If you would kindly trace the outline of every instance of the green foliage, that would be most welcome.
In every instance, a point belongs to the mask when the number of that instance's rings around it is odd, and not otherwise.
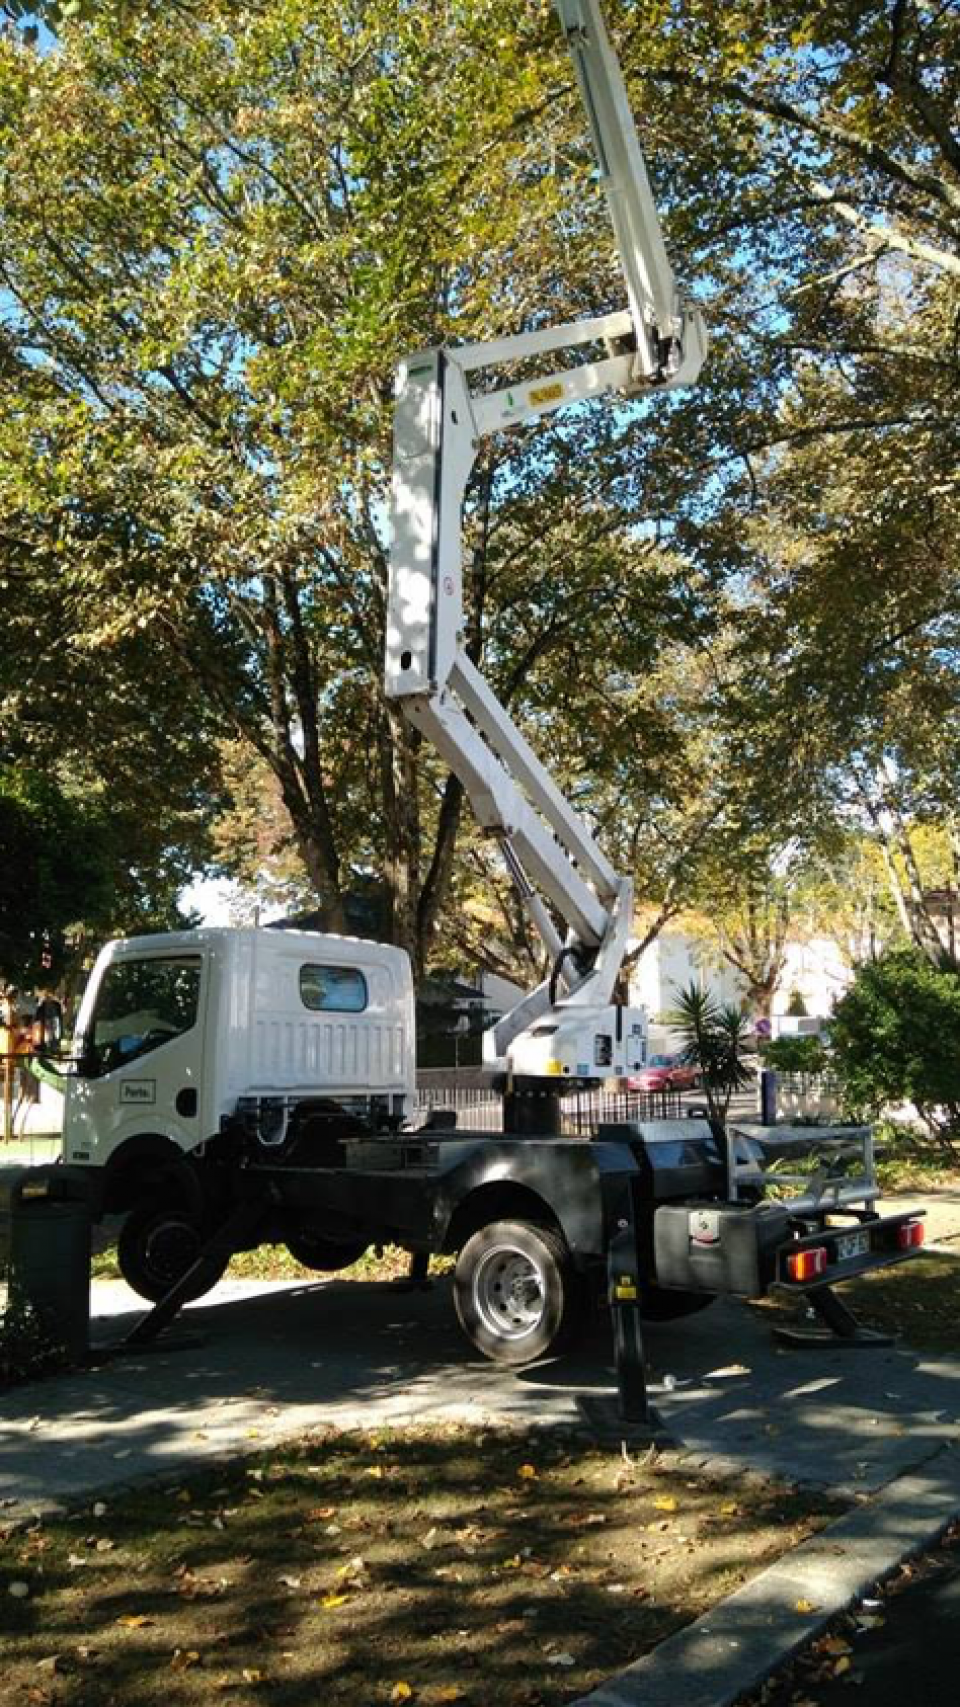
[[[829,1053],[820,1039],[812,1036],[783,1036],[762,1045],[762,1065],[784,1073],[820,1075],[829,1069],[830,1062]]]
[[[929,1135],[946,1148],[955,1148],[960,1138],[960,977],[955,970],[937,969],[915,948],[888,951],[879,961],[862,965],[851,988],[837,1005],[831,1024],[832,1062],[843,1085],[846,1103],[876,1117],[887,1105],[913,1104]]]
[[[683,1061],[700,1069],[711,1118],[717,1126],[724,1124],[733,1092],[745,1088],[753,1082],[753,1072],[743,1056],[749,1030],[747,1020],[737,1007],[717,1003],[711,995],[692,983],[677,992],[676,1005],[667,1017],[667,1023],[680,1034],[683,1040]]]
[[[109,876],[104,855],[105,827],[77,801],[71,800],[44,779],[5,767],[0,772],[0,839],[5,877],[0,892],[0,983],[24,989],[58,982],[62,974],[67,930],[86,915],[102,916],[107,905]]]
[[[887,1117],[880,1119],[875,1128],[878,1177],[886,1192],[910,1190],[920,1192],[939,1185],[951,1188],[955,1181],[955,1157],[948,1149],[931,1146],[928,1132],[916,1123]]]
[[[161,746],[168,734],[207,811],[224,739],[270,767],[300,872],[332,916],[361,877],[381,880],[389,896],[392,932],[422,963],[450,883],[461,796],[381,694],[393,369],[401,354],[437,341],[482,338],[608,306],[619,297],[602,201],[591,182],[584,127],[550,6],[463,0],[445,9],[325,0],[247,9],[201,0],[189,10],[105,2],[66,24],[48,52],[0,35],[0,317],[0,523],[11,544],[3,567],[18,674],[52,699],[74,690],[93,725],[103,682],[111,734],[124,705],[133,734],[118,736],[118,753],[140,752],[140,775],[173,779]],[[659,796],[664,822],[695,782],[686,726],[659,685],[641,691],[654,662],[707,626],[705,602],[674,591],[675,567],[654,542],[633,536],[646,509],[639,424],[599,408],[493,444],[468,503],[469,544],[481,546],[467,600],[471,651],[588,814],[630,847],[632,828],[612,804]],[[571,680],[579,703],[574,727],[566,705]]]
[[[0,1314],[0,1388],[17,1384],[51,1372],[63,1366],[65,1359],[64,1349],[32,1306],[19,1300],[9,1300]]]
[[[140,817],[135,801],[107,801],[99,790],[79,791],[62,783],[54,773],[0,761],[0,844],[5,873],[0,892],[0,984],[25,990],[70,985],[94,946],[111,934],[128,934],[188,924],[175,899],[189,869],[181,851],[165,842],[163,825]]]

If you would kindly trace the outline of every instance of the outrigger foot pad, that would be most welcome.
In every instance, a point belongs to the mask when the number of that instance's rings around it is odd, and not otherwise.
[[[828,1329],[795,1329],[776,1327],[773,1331],[777,1343],[792,1349],[837,1348],[867,1348],[890,1347],[896,1343],[896,1336],[866,1328],[858,1325],[853,1333],[838,1334]]]
[[[896,1335],[863,1327],[848,1308],[828,1285],[810,1289],[807,1295],[811,1307],[821,1318],[826,1327],[806,1329],[774,1327],[774,1336],[779,1344],[794,1349],[806,1349],[827,1347],[874,1348],[890,1347],[896,1343]]]
[[[582,1421],[592,1437],[603,1444],[623,1442],[629,1445],[655,1445],[662,1448],[672,1444],[672,1440],[656,1410],[648,1405],[645,1419],[624,1417],[622,1406],[616,1397],[590,1394],[578,1396],[576,1403]]]

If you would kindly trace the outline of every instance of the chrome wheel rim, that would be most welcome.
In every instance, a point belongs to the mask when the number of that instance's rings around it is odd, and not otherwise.
[[[522,1339],[536,1331],[542,1322],[546,1298],[546,1289],[542,1268],[530,1257],[516,1247],[505,1245],[495,1247],[484,1254],[474,1274],[472,1291],[476,1312],[486,1330],[499,1338],[514,1341]]]

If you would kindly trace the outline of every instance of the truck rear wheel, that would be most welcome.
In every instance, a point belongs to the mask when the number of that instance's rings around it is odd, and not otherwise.
[[[207,1236],[199,1221],[186,1210],[175,1206],[162,1207],[145,1206],[134,1208],[123,1223],[118,1238],[118,1263],[124,1279],[142,1298],[154,1303],[163,1298],[199,1256]],[[226,1259],[218,1265],[205,1265],[192,1282],[184,1303],[198,1298],[210,1290],[222,1276],[226,1264]]]
[[[563,1238],[553,1228],[534,1222],[500,1221],[479,1229],[463,1246],[454,1273],[454,1299],[459,1321],[468,1338],[490,1361],[519,1366],[557,1351],[570,1339],[582,1313],[583,1287]]]
[[[652,1322],[663,1322],[675,1320],[699,1312],[715,1302],[716,1294],[676,1290],[641,1284],[640,1293],[640,1314],[643,1319]]]
[[[304,1231],[285,1236],[286,1247],[292,1257],[304,1267],[320,1272],[334,1272],[350,1266],[360,1258],[368,1248],[368,1241],[354,1240],[350,1242],[340,1242]]]

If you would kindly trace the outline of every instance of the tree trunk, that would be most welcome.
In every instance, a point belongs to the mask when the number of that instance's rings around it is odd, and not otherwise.
[[[882,777],[875,778],[879,799],[875,797],[862,776],[857,776],[857,788],[878,839],[891,891],[904,932],[917,948],[936,966],[942,966],[945,956],[944,944],[924,898],[922,883],[907,825],[897,804],[893,802]],[[902,872],[896,863],[898,854],[902,864]]]

